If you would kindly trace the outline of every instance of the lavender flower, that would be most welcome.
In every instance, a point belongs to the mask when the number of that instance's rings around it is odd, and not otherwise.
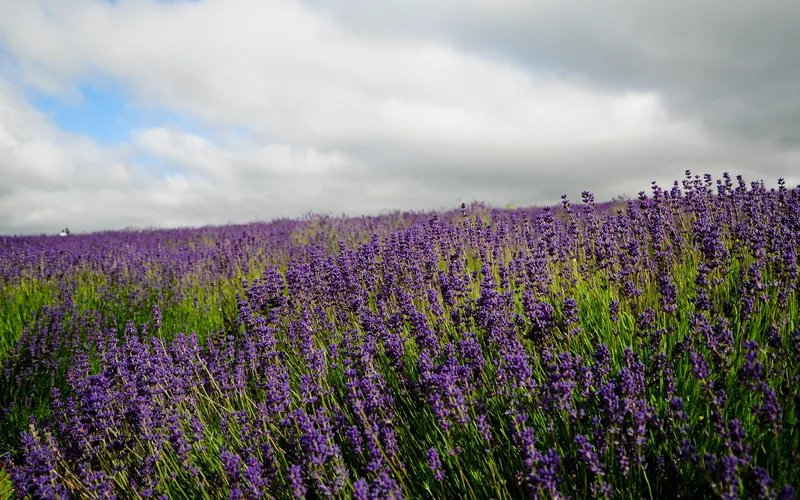
[[[428,458],[429,466],[433,473],[435,479],[440,482],[444,480],[445,474],[442,469],[442,465],[437,451],[434,447],[428,450]]]

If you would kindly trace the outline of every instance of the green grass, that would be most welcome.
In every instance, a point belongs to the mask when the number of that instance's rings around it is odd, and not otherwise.
[[[14,497],[13,485],[10,476],[6,472],[4,468],[0,468],[0,500],[8,500]]]

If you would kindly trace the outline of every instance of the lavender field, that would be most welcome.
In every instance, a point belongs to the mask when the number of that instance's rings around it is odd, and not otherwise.
[[[654,184],[627,203],[595,203],[592,195],[551,208],[499,210],[476,204],[445,213],[405,213],[349,219],[318,216],[260,224],[175,230],[114,232],[85,235],[0,238],[0,452],[3,462],[0,495],[28,498],[649,498],[794,498],[800,482],[800,275],[800,189],[730,178],[714,179],[689,173],[667,189]]]

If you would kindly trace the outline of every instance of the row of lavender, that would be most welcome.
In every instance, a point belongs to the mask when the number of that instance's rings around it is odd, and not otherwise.
[[[349,218],[311,215],[299,220],[281,220],[265,223],[192,229],[109,232],[68,236],[0,237],[0,332],[0,358],[12,347],[23,327],[43,305],[62,302],[68,296],[83,309],[100,309],[115,316],[121,330],[129,319],[139,323],[145,320],[153,304],[158,302],[164,310],[169,331],[207,330],[208,325],[197,319],[202,316],[218,327],[222,326],[221,310],[235,309],[235,290],[228,285],[259,275],[267,265],[283,268],[307,245],[314,245],[331,254],[341,246],[353,247],[377,234],[382,237],[428,219],[430,214],[397,212],[379,217]],[[487,208],[476,203],[472,208],[484,213]],[[452,221],[458,212],[444,214]],[[232,291],[234,297],[222,297]]]
[[[666,192],[657,186],[616,213],[597,209],[589,192],[576,212],[565,199],[558,217],[553,211],[525,212],[495,211],[489,224],[465,211],[459,222],[437,216],[359,244],[325,246],[321,241],[286,245],[286,265],[274,260],[260,278],[240,285],[235,317],[217,332],[164,335],[167,303],[148,309],[149,321],[116,330],[103,310],[79,310],[67,292],[63,304],[46,310],[26,331],[4,364],[3,385],[18,388],[11,402],[29,407],[44,400],[43,418],[32,419],[9,466],[17,493],[34,497],[144,497],[164,495],[174,498],[330,496],[364,498],[660,497],[697,496],[792,498],[800,476],[800,369],[800,320],[797,259],[800,240],[800,190],[733,183],[728,176],[718,181],[689,175]],[[7,408],[5,424],[20,412]],[[32,383],[47,394],[21,389]]]
[[[352,218],[310,214],[300,219],[284,219],[263,223],[166,230],[145,230],[113,231],[73,235],[66,238],[55,236],[0,236],[0,285],[7,286],[25,278],[72,279],[77,269],[113,276],[134,276],[146,272],[156,265],[169,277],[175,274],[196,272],[199,262],[214,261],[208,271],[217,274],[231,274],[232,269],[223,266],[235,264],[247,266],[249,257],[263,257],[276,264],[284,264],[292,258],[297,248],[303,245],[319,246],[330,252],[341,244],[351,247],[376,234],[383,236],[425,221],[431,214],[423,212],[393,212],[383,216]],[[469,209],[476,212],[487,212],[487,206],[474,202]],[[444,213],[445,218],[452,221],[458,217],[457,210]]]

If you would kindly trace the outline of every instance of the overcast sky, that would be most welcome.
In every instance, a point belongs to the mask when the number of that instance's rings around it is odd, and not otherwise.
[[[600,200],[648,189],[651,179],[667,186],[687,169],[719,176],[724,170],[772,185],[783,176],[791,186],[800,180],[800,1],[715,0],[654,2],[637,0],[211,0],[196,1],[0,0],[0,234],[98,230],[138,226],[178,226],[242,222],[315,212],[374,214],[387,209],[451,208],[462,201],[478,200],[501,206],[557,203],[562,192],[575,199],[588,189]]]

